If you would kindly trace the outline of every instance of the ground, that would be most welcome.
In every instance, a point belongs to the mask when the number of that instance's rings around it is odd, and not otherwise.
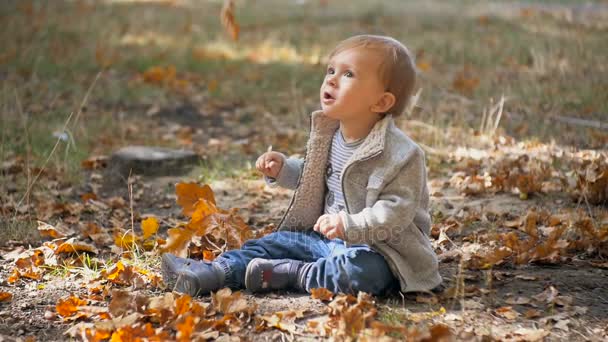
[[[608,166],[606,24],[608,6],[603,0],[578,4],[546,2],[392,1],[236,1],[236,21],[240,26],[239,40],[234,42],[220,25],[220,1],[158,1],[7,1],[0,4],[0,18],[10,28],[0,32],[0,110],[2,122],[0,181],[0,340],[62,340],[96,335],[123,341],[135,335],[147,336],[146,323],[172,339],[200,338],[282,340],[377,338],[511,340],[602,340],[608,338],[608,260]],[[405,42],[416,56],[420,77],[418,98],[397,124],[424,148],[427,159],[433,228],[431,236],[445,288],[440,292],[357,299],[281,292],[269,295],[227,294],[190,300],[178,295],[163,303],[169,294],[158,281],[158,255],[168,243],[185,242],[189,251],[210,258],[238,244],[240,237],[268,233],[278,223],[292,196],[289,190],[268,188],[251,165],[269,146],[288,155],[304,155],[309,113],[316,108],[325,55],[338,40],[362,31],[390,35]],[[110,153],[128,144],[194,149],[201,161],[184,174],[159,166],[154,175],[116,175],[111,172]],[[212,188],[219,210],[209,215],[222,224],[212,226],[198,224],[183,208],[210,210],[207,192],[182,187],[192,182]],[[178,240],[189,226],[199,229],[191,239]],[[190,195],[202,199],[197,205],[183,199]]]

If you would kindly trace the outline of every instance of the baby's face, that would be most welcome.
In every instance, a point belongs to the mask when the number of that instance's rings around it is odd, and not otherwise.
[[[325,78],[320,89],[320,97],[322,109],[327,116],[343,121],[359,118],[363,115],[376,115],[371,109],[385,91],[385,87],[380,78],[380,69],[381,57],[380,53],[371,49],[358,47],[345,50],[333,56],[328,64]]]

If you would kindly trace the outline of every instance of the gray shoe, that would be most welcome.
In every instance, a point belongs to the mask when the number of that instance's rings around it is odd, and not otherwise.
[[[281,289],[288,289],[292,288],[301,290],[305,288],[302,274],[304,270],[308,271],[309,267],[312,263],[305,263],[301,261],[288,259],[280,259],[276,260],[270,259],[255,258],[250,261],[246,269],[245,282],[246,288],[253,292],[264,292]]]
[[[221,288],[224,282],[224,272],[216,263],[196,260],[178,257],[168,253],[162,254],[161,267],[161,272],[165,283],[170,290],[187,294],[193,297],[208,294]]]

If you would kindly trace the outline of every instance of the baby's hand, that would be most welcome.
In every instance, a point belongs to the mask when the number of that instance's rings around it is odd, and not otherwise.
[[[276,178],[283,165],[284,159],[283,155],[280,153],[271,151],[265,153],[258,158],[256,162],[256,169],[261,172],[267,177]]]
[[[342,220],[339,214],[326,214],[321,216],[320,216],[313,228],[316,231],[320,233],[329,239],[333,239],[337,238],[344,239],[344,228]]]

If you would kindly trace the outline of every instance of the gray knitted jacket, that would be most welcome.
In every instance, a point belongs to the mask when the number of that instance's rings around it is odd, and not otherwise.
[[[431,223],[428,209],[429,197],[426,182],[426,168],[423,150],[396,126],[390,114],[375,125],[363,142],[346,163],[341,175],[343,193],[347,210],[339,213],[344,223],[346,244],[366,244],[384,256],[393,273],[400,281],[401,291],[406,292],[430,290],[441,283],[437,259],[428,238]],[[314,111],[311,116],[311,130],[304,159],[284,157],[284,163],[276,179],[266,177],[267,184],[295,190],[290,204],[279,226],[279,230],[307,230],[312,228],[324,211],[325,171],[333,135],[339,127],[339,121],[329,118],[320,111]]]

